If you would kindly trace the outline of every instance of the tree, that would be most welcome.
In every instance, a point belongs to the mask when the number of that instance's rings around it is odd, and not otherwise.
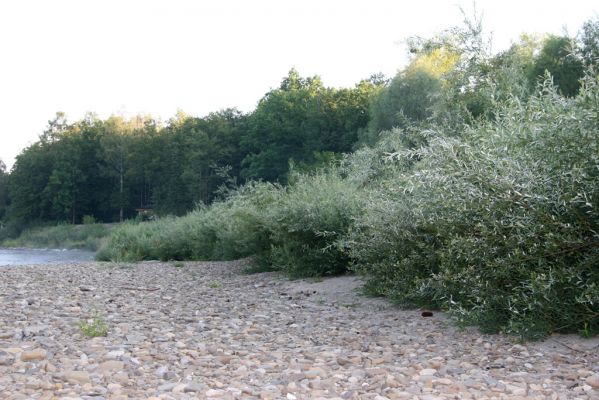
[[[44,197],[48,199],[52,206],[52,214],[56,220],[67,220],[74,224],[79,214],[81,214],[80,207],[80,198],[83,194],[80,186],[87,179],[79,165],[82,154],[77,149],[77,137],[70,140],[63,139],[56,143],[53,149],[56,153],[54,158],[51,172],[46,185],[42,193]]]
[[[533,74],[533,70],[535,65],[535,55],[539,53],[543,45],[543,37],[536,35],[521,34],[519,42],[515,43],[508,49],[494,56],[490,62],[489,78],[487,82],[490,87],[494,99],[501,102],[513,98],[517,98],[521,100],[526,100],[534,92],[534,85],[531,85],[530,78]]]
[[[584,23],[581,32],[579,33],[580,47],[584,64],[588,67],[593,66],[597,67],[599,64],[599,16],[594,19],[590,19]]]
[[[530,79],[533,84],[537,84],[539,79],[543,79],[545,72],[549,72],[553,78],[554,83],[562,94],[569,97],[573,96],[578,93],[580,85],[580,80],[584,74],[582,59],[577,55],[578,49],[576,42],[572,38],[565,36],[559,36],[549,35],[544,42],[540,52],[534,61],[534,66],[531,73]]]
[[[53,168],[52,145],[59,135],[63,133],[66,128],[65,124],[58,124],[57,120],[62,118],[57,113],[57,118],[48,122],[48,127],[40,136],[39,140],[22,151],[16,158],[10,178],[8,187],[11,199],[11,204],[9,210],[9,218],[15,221],[15,223],[23,225],[33,221],[53,220],[52,204],[48,197],[43,195]]]
[[[111,180],[112,193],[114,190],[114,186],[117,185],[116,194],[111,196],[111,205],[118,207],[118,219],[121,223],[124,220],[126,208],[131,208],[130,196],[128,194],[130,187],[128,179],[131,175],[129,171],[131,164],[130,160],[133,149],[135,132],[143,132],[147,125],[147,121],[151,119],[150,117],[137,116],[130,120],[126,120],[119,116],[112,116],[102,123],[103,134],[100,140],[102,150],[100,158],[104,167],[103,174]],[[143,203],[140,207],[144,207]]]
[[[5,220],[7,205],[8,207],[8,180],[9,176],[6,172],[6,166],[0,158],[0,223]]]
[[[458,55],[444,48],[436,48],[428,52],[417,53],[413,58],[408,67],[397,73],[388,86],[384,88],[372,102],[370,109],[370,121],[368,125],[368,137],[362,140],[367,143],[372,145],[377,139],[380,132],[403,126],[407,123],[416,123],[425,121],[432,116],[435,104],[439,100],[445,76],[455,65]]]
[[[309,164],[314,161],[315,151],[350,152],[358,137],[358,131],[366,126],[369,118],[368,105],[377,86],[369,81],[360,82],[354,89],[340,89],[326,88],[318,76],[303,79],[294,68],[282,81],[279,87],[268,92],[260,101],[256,109],[249,117],[247,134],[243,138],[242,145],[248,153],[243,160],[241,174],[244,179],[262,179],[270,181],[286,182],[290,159],[297,163]]]

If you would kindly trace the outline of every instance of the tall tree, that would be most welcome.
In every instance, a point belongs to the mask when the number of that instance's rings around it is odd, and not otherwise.
[[[0,158],[0,225],[4,220],[6,215],[6,211],[8,204],[8,175],[6,171],[6,166]]]
[[[80,163],[82,154],[77,148],[80,143],[76,137],[71,138],[63,138],[53,146],[54,154],[52,169],[46,185],[43,191],[43,195],[52,206],[52,214],[56,220],[65,220],[75,223],[79,214],[81,214],[81,198],[84,194],[81,188],[81,184],[87,179],[80,167]]]
[[[55,118],[49,121],[46,130],[40,135],[39,140],[23,150],[16,158],[9,182],[9,190],[11,201],[8,216],[18,224],[24,224],[34,221],[50,221],[55,220],[51,199],[43,194],[52,173],[54,165],[53,156],[53,146],[67,130],[67,124],[63,113],[57,113]]]
[[[110,197],[112,198],[111,205],[118,207],[118,220],[122,222],[125,216],[125,208],[131,208],[129,192],[131,186],[128,181],[131,174],[129,173],[132,148],[134,144],[134,132],[143,132],[150,117],[137,116],[128,121],[118,116],[112,116],[102,123],[103,134],[100,141],[102,150],[101,158],[103,167],[103,175],[109,178],[116,186],[116,190],[110,190],[116,193]]]
[[[290,160],[299,163],[310,163],[315,161],[314,153],[319,151],[346,152],[351,151],[359,130],[364,128],[368,121],[368,104],[377,87],[371,82],[362,82],[352,89],[341,89],[325,88],[319,77],[303,78],[293,68],[282,81],[279,87],[268,92],[260,101],[256,109],[249,117],[248,130],[243,143],[248,152],[243,161],[241,175],[246,179],[263,179],[269,181],[285,182]]]

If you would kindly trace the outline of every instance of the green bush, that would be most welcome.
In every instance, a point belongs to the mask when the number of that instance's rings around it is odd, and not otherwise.
[[[114,232],[107,244],[98,254],[99,260],[119,260],[132,261],[148,259],[175,260],[222,260],[254,256],[254,263],[260,268],[281,269],[294,276],[313,276],[339,274],[345,271],[348,264],[347,254],[337,245],[338,240],[346,234],[356,214],[360,212],[361,199],[357,185],[344,180],[335,168],[327,172],[318,172],[312,175],[298,174],[293,177],[293,183],[286,188],[266,183],[252,183],[237,190],[224,201],[215,203],[209,207],[203,206],[182,218],[166,218],[153,222],[137,224],[126,224]]]
[[[98,260],[110,260],[135,261],[152,259],[169,260],[209,260],[234,259],[255,255],[258,262],[265,262],[270,247],[269,234],[265,229],[263,221],[265,212],[282,192],[279,186],[266,183],[252,183],[230,194],[226,201],[217,202],[209,207],[203,206],[181,218],[167,217],[154,221],[136,224],[132,223],[124,224],[112,234],[106,244],[97,255]]]
[[[94,310],[87,316],[89,317],[84,320],[79,321],[78,326],[80,330],[83,335],[89,338],[102,337],[106,337],[108,334],[108,326],[104,320],[99,314],[98,312]]]
[[[84,215],[82,219],[82,223],[85,225],[89,225],[94,224],[97,222],[94,216],[92,215]]]
[[[347,255],[338,244],[339,239],[346,235],[354,219],[361,211],[362,197],[358,186],[340,177],[336,167],[313,175],[300,174],[292,176],[291,183],[279,200],[266,214],[267,227],[270,233],[271,251],[271,261],[274,266],[295,277],[303,277],[341,274],[346,271],[349,259]]]
[[[477,123],[458,134],[440,129],[424,148],[398,151],[389,157],[396,160],[418,159],[412,167],[390,165],[387,178],[373,194],[347,240],[350,257],[356,261],[354,269],[367,275],[370,292],[387,296],[401,304],[440,307],[452,311],[462,322],[476,324],[486,331],[515,333],[527,338],[539,338],[553,331],[576,332],[582,329],[596,333],[599,329],[599,171],[599,92],[596,78],[588,78],[579,96],[573,99],[561,98],[548,83],[542,93],[525,104],[514,101],[499,110],[495,121]]]

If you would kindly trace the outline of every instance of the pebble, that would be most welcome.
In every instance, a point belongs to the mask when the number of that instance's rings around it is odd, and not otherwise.
[[[85,371],[68,371],[63,374],[66,381],[74,381],[77,383],[83,384],[86,383],[90,383],[91,381],[89,373]]]
[[[34,349],[36,350],[27,351],[23,351],[21,354],[21,360],[24,361],[35,361],[42,360],[46,358],[46,351],[43,349]]]
[[[503,335],[484,335],[473,329],[459,330],[443,312],[435,312],[434,318],[422,318],[417,310],[402,310],[382,300],[358,296],[359,278],[348,276],[318,281],[290,281],[277,273],[244,274],[245,262],[188,262],[185,269],[173,268],[172,263],[106,264],[92,263],[44,266],[0,267],[0,397],[9,399],[186,400],[198,398],[231,399],[308,399],[429,400],[501,398],[510,399],[599,399],[599,356],[596,351],[584,352],[583,342],[571,337],[521,344]],[[97,314],[108,326],[107,337],[88,338],[79,330],[78,323]],[[558,344],[565,339],[575,341],[567,346]]]
[[[595,375],[588,376],[585,381],[587,382],[585,383],[595,389],[599,389],[599,375],[595,374]]]

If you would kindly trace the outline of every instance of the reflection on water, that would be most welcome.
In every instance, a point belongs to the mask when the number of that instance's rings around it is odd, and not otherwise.
[[[51,264],[75,262],[80,261],[88,261],[93,260],[95,252],[85,250],[72,250],[50,249],[10,249],[0,248],[0,266],[13,265]]]

